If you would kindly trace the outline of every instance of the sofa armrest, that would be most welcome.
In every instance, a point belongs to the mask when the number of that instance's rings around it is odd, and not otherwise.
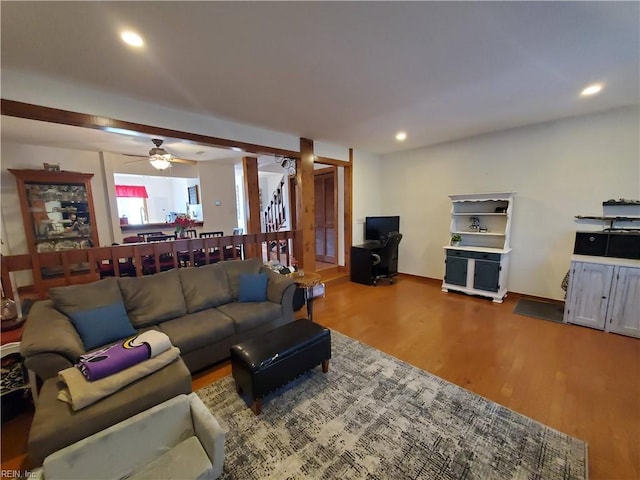
[[[283,300],[287,300],[286,297],[287,289],[291,289],[291,299],[295,290],[295,284],[292,279],[277,273],[270,269],[262,267],[262,271],[267,273],[269,278],[267,290],[267,296],[268,300],[274,303],[282,304]]]
[[[66,316],[54,308],[52,300],[36,301],[29,311],[22,335],[20,347],[20,353],[24,357],[26,366],[44,380],[57,374],[57,370],[53,373],[51,367],[57,365],[63,366],[75,363],[80,355],[85,353],[83,342],[70,321]]]
[[[191,423],[189,403],[186,395],[179,395],[170,399],[48,455],[44,460],[43,467],[45,479],[50,478],[126,478],[163,454],[185,439],[194,434]]]
[[[216,419],[206,407],[202,401],[194,392],[187,396],[190,400],[192,420],[195,434],[206,452],[213,466],[213,478],[218,478],[223,472],[224,455],[225,433]]]

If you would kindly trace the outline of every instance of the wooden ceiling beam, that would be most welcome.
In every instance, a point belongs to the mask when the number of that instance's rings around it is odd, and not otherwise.
[[[143,124],[136,123],[100,116],[87,114],[20,102],[1,98],[0,102],[2,115],[61,124],[106,131],[119,130],[124,130],[151,136],[169,137],[186,141],[205,146],[227,149],[239,149],[246,153],[257,155],[275,155],[284,156],[297,159],[301,156],[299,152],[210,136]]]

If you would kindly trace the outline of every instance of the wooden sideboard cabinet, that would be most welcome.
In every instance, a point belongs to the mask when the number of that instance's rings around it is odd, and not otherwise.
[[[99,245],[91,187],[92,174],[65,171],[57,172],[41,170],[24,170],[8,169],[16,178],[25,231],[29,253],[38,253],[85,248]]]
[[[640,338],[640,260],[578,255],[574,255],[571,262],[569,286],[565,303],[564,322],[570,323]]]

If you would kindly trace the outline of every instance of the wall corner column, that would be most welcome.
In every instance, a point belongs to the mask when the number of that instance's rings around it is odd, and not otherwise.
[[[247,230],[247,234],[261,233],[261,223],[260,219],[261,213],[261,208],[259,196],[259,190],[258,169],[257,158],[251,157],[243,157],[243,165],[245,200],[245,209]],[[246,254],[249,257],[257,256],[261,253],[256,251],[255,245],[251,244]]]
[[[295,256],[301,268],[304,268],[310,271],[315,271],[315,254],[316,250],[315,241],[315,204],[314,181],[314,149],[313,140],[302,138],[300,140],[300,157],[297,161],[296,178],[296,230],[301,233],[296,239],[296,243],[294,249]]]

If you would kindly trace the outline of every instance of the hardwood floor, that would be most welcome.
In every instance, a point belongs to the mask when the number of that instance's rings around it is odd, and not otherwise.
[[[392,286],[384,282],[373,288],[345,281],[327,284],[326,297],[315,299],[313,320],[352,337],[563,432],[589,442],[589,479],[640,479],[640,340],[576,326],[560,324],[513,314],[518,295],[510,294],[502,305],[488,300],[440,291],[440,281],[400,275]],[[2,468],[19,468],[26,448],[26,438],[30,417],[24,415],[2,426]],[[192,387],[196,390],[230,373],[230,364],[226,363],[194,375]]]

